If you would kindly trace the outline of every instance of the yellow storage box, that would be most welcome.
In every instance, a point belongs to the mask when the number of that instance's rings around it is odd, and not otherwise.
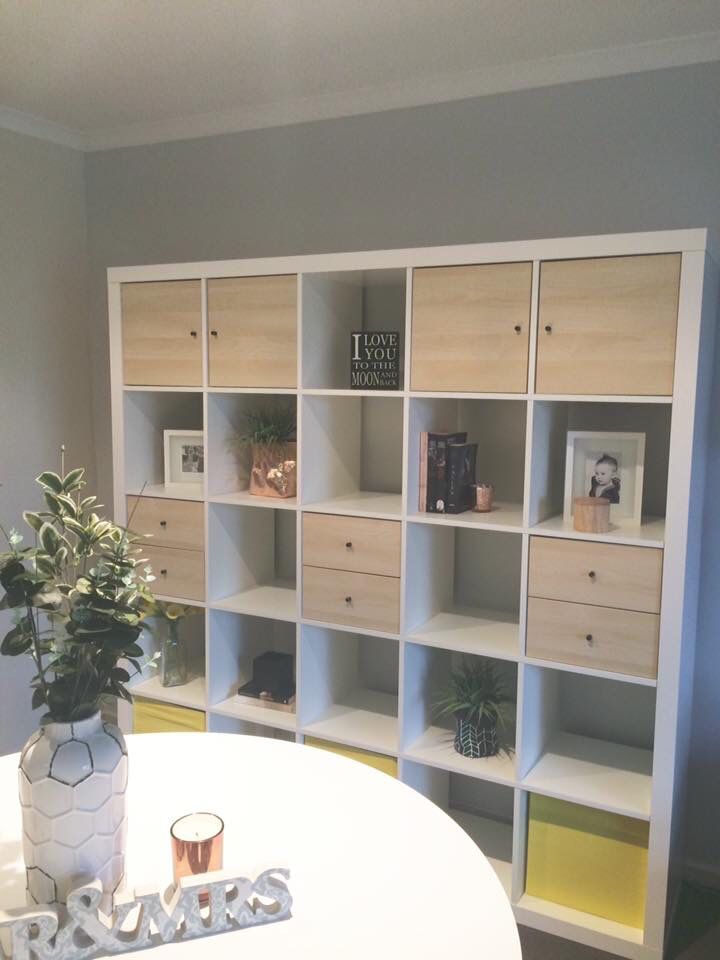
[[[135,697],[133,707],[133,733],[195,732],[202,732],[206,731],[205,712],[152,700]]]
[[[644,924],[647,878],[647,861],[649,826],[648,822],[538,795],[531,795],[529,809],[526,890],[530,895],[636,928],[642,928]]]
[[[330,742],[310,737],[306,737],[304,741],[306,745],[329,751],[366,764],[397,779],[397,759],[392,757]]]

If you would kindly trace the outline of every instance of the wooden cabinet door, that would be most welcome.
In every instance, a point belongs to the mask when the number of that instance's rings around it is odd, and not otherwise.
[[[201,286],[199,280],[125,283],[121,285],[123,367],[124,383],[128,385],[171,386],[201,386],[203,382],[202,367],[201,312]]]
[[[282,276],[230,278],[217,279],[208,281],[209,381],[211,386],[293,388],[297,387],[297,276]]]
[[[401,559],[401,526],[400,522],[357,517],[323,514],[316,514],[305,512],[303,516],[303,562],[311,566],[396,577],[400,577]]]
[[[672,395],[681,257],[679,253],[546,262],[542,264],[540,274],[536,388],[539,393],[554,394],[638,395]]]
[[[413,289],[411,389],[419,391],[523,393],[527,390],[528,355],[532,268],[530,263],[508,263],[414,269]]]
[[[204,508],[201,502],[149,497],[141,497],[127,496],[127,516],[132,518],[132,529],[136,534],[150,537],[149,546],[156,546],[195,550],[204,550]]]

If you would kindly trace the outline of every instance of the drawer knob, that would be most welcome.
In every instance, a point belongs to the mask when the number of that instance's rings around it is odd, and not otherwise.
[[[353,546],[352,541],[347,541],[345,544],[346,549],[350,550]]]
[[[589,646],[593,646],[594,640],[593,635],[591,634],[587,634],[585,638],[587,643]]]
[[[167,525],[167,521],[163,520],[162,519],[159,523],[159,525],[163,528],[165,528]]]
[[[162,576],[167,576],[167,569],[162,569],[161,568],[160,573]]]
[[[514,327],[514,331],[518,334],[522,333],[522,329],[521,325],[517,324]]]
[[[193,338],[197,338],[197,331],[195,330],[191,330],[190,332],[190,336]]]
[[[210,332],[212,337],[218,338],[218,331],[216,330],[211,330]]]
[[[596,571],[592,570],[588,572],[588,576],[591,580],[595,580],[596,578]]]
[[[352,597],[350,596],[346,596],[345,598],[345,602],[348,606],[349,605],[352,603]]]
[[[546,333],[550,334],[552,331],[552,325],[548,324],[546,324],[544,328]]]

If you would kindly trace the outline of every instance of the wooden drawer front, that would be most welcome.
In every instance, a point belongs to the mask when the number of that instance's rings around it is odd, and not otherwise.
[[[283,276],[216,279],[208,281],[209,367],[209,381],[212,386],[247,386],[293,388],[297,387],[297,276]]]
[[[393,757],[335,743],[312,737],[305,737],[305,745],[328,751],[358,761],[397,778],[397,759]]]
[[[129,283],[121,285],[122,315],[122,336],[124,383],[130,385],[202,386],[201,286],[199,280]]]
[[[133,733],[195,732],[204,732],[206,728],[205,712],[142,698],[135,698],[133,706]]]
[[[303,562],[313,566],[375,574],[396,577],[400,577],[401,549],[401,526],[400,522],[336,515],[303,513]]]
[[[663,556],[663,551],[659,549],[544,537],[531,537],[528,594],[535,597],[592,604],[650,613],[660,613]]]
[[[308,619],[348,625],[394,633],[399,633],[400,589],[399,578],[336,570],[323,569],[311,566],[303,566],[303,616]]]
[[[127,510],[128,520],[132,516],[131,529],[138,534],[151,535],[150,545],[168,547],[200,550],[204,549],[204,519],[203,506],[200,502],[147,497],[127,497]]]
[[[536,390],[541,393],[566,394],[672,395],[681,257],[677,254],[547,262],[542,264],[540,278]]]
[[[205,600],[205,576],[204,553],[200,551],[143,545],[143,554],[147,557],[156,580],[152,585],[156,594],[191,600]]]
[[[659,615],[530,597],[528,601],[527,636],[527,655],[538,659],[556,661],[654,679],[657,675],[659,632]]]
[[[532,269],[530,263],[509,263],[414,269],[413,275],[412,354],[411,386],[413,390],[434,391],[525,392],[527,388],[528,355]]]

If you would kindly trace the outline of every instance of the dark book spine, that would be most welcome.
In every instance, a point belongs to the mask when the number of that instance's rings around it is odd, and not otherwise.
[[[447,450],[447,479],[448,491],[445,512],[455,514],[463,512],[471,508],[472,504],[472,485],[475,479],[475,469],[477,450],[477,444],[449,444]]]
[[[443,433],[428,433],[427,444],[427,511],[433,513],[446,513],[447,487],[447,449],[449,443],[463,443],[467,437],[466,433],[447,434]]]

